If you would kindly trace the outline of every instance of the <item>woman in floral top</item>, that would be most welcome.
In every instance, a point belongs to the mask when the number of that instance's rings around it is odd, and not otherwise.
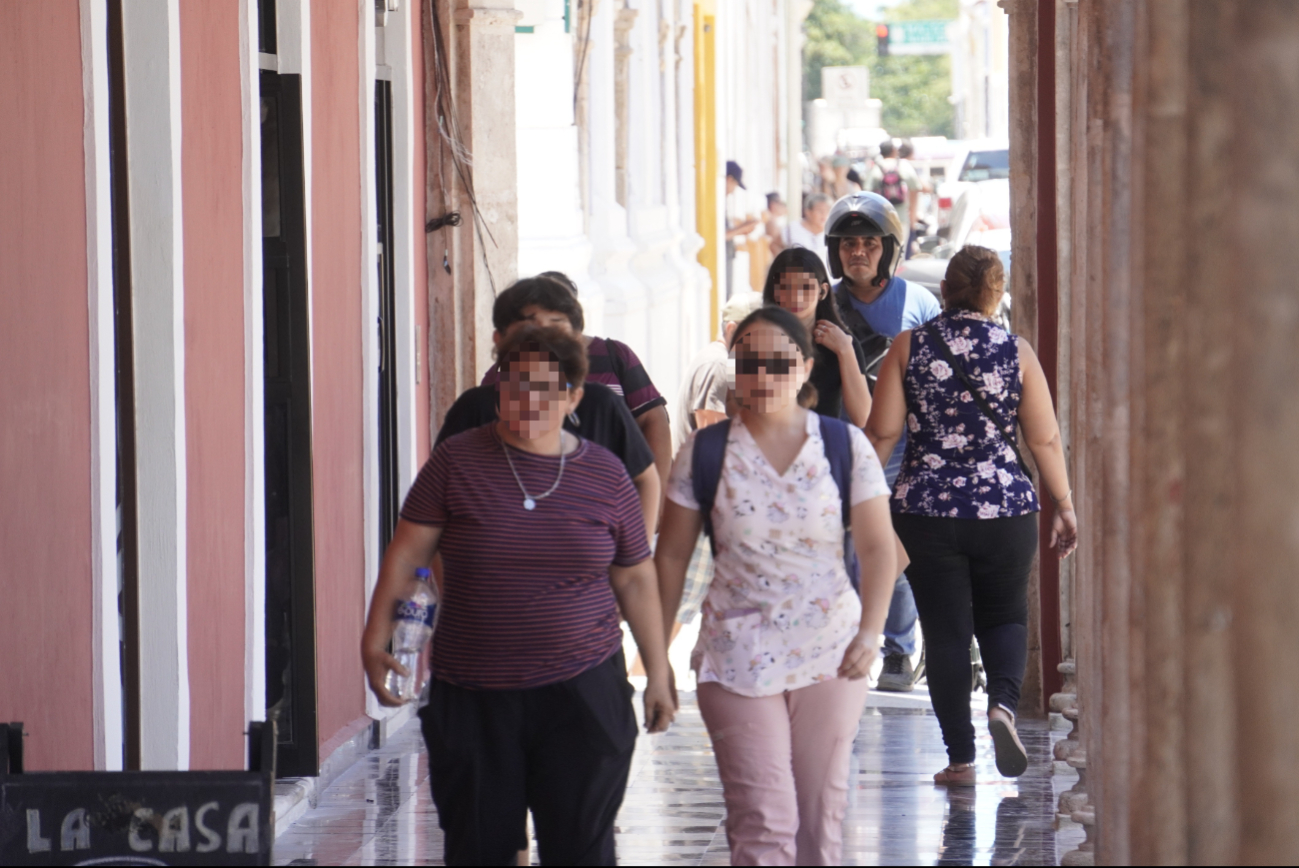
[[[1062,558],[1076,547],[1077,529],[1059,433],[1047,381],[1029,344],[990,321],[1004,293],[1004,269],[995,251],[967,245],[950,261],[942,287],[945,312],[926,326],[899,334],[882,365],[867,433],[880,455],[890,455],[905,426],[909,437],[892,499],[895,528],[912,561],[908,571],[924,635],[931,701],[940,723],[951,763],[934,777],[937,783],[974,783],[975,742],[969,701],[971,636],[977,637],[988,676],[989,718],[998,771],[1016,777],[1027,768],[1027,756],[1013,726],[1027,658],[1027,580],[1037,545],[1038,496],[1012,445],[1016,424],[1022,428],[1045,487],[1056,505],[1050,544]],[[971,394],[966,379],[980,394]]]
[[[715,550],[714,577],[703,605],[700,637],[692,659],[699,679],[698,702],[712,739],[724,791],[732,864],[840,865],[850,751],[868,691],[866,676],[874,657],[898,571],[882,467],[861,430],[829,418],[824,424],[842,427],[852,451],[849,498],[854,545],[861,564],[861,598],[854,593],[844,563],[843,500],[827,459],[820,418],[802,407],[815,401],[808,383],[816,350],[799,319],[780,308],[764,307],[741,322],[732,343],[736,365],[735,392],[742,411],[731,420],[711,517]],[[694,489],[693,458],[699,431],[686,439],[672,467],[656,557],[665,612],[671,624],[680,600],[685,570],[704,521]]]

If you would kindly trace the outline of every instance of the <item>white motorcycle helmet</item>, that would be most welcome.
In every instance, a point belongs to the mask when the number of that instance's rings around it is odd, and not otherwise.
[[[840,240],[846,237],[881,237],[884,248],[876,276],[871,283],[881,287],[891,279],[902,257],[905,237],[900,219],[893,205],[881,195],[866,191],[849,194],[838,200],[833,206],[827,219],[825,232],[831,276],[839,280],[845,275],[839,255]]]

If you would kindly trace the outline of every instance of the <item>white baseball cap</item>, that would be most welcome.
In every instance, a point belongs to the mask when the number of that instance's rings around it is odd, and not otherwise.
[[[749,291],[736,294],[728,300],[722,311],[722,323],[739,323],[752,313],[763,306],[763,297],[761,293]]]

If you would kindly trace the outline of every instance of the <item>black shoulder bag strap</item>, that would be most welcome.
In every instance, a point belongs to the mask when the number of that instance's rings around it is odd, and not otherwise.
[[[983,414],[992,422],[1004,441],[1013,450],[1019,466],[1026,477],[1033,478],[1018,446],[1012,423],[1009,433],[979,390],[973,383],[963,367],[951,351],[936,324],[931,322],[924,330],[935,340],[935,348],[960,379]]]

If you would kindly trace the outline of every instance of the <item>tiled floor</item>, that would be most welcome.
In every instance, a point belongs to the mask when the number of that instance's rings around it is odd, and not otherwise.
[[[856,741],[850,783],[850,804],[845,825],[845,865],[909,864],[1053,864],[1082,837],[1075,827],[1057,836],[1052,827],[1055,793],[1073,784],[1070,778],[1051,775],[1050,744],[1054,736],[1043,724],[1025,721],[1020,730],[1033,762],[1027,774],[1016,780],[1001,779],[993,769],[991,741],[980,726],[979,786],[950,792],[932,785],[931,774],[946,763],[942,743],[926,694],[921,690],[909,695],[872,694]],[[442,838],[429,794],[426,763],[416,721],[402,730],[383,748],[339,778],[312,809],[275,842],[276,864],[441,865]],[[682,710],[670,733],[641,737],[633,763],[631,780],[618,822],[618,845],[621,864],[729,865],[721,789],[706,733],[691,694],[682,694]]]

